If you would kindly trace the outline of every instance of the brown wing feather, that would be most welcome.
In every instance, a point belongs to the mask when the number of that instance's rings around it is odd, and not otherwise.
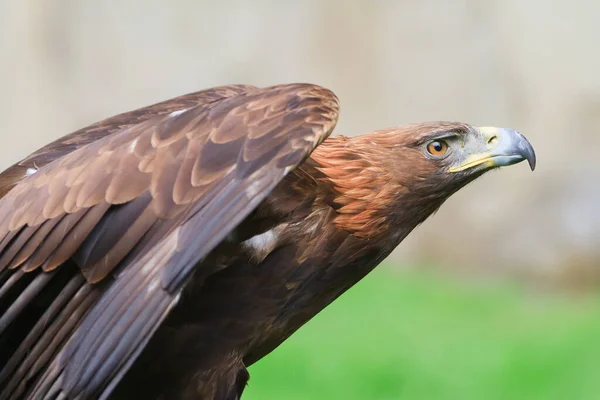
[[[300,164],[334,127],[338,111],[337,99],[330,91],[316,86],[297,84],[238,92],[231,97],[194,107],[182,113],[154,116],[77,148],[24,179],[0,200],[0,233],[2,253],[13,254],[0,268],[0,273],[13,259],[29,271],[42,265],[44,271],[50,270],[72,257],[89,282],[101,282],[117,265],[121,271],[111,285],[104,287],[102,296],[73,331],[68,332],[69,344],[55,343],[50,356],[40,366],[44,372],[30,398],[39,398],[61,392],[84,397],[108,393],[131,363],[177,300],[179,291],[195,264],[225,237],[269,192],[289,170]],[[20,375],[10,379],[18,381],[27,377]]]

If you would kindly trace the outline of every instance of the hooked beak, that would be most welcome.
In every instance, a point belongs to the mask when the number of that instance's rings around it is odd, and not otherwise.
[[[481,132],[487,151],[480,153],[469,155],[461,165],[455,166],[449,169],[450,172],[458,172],[478,166],[482,165],[486,168],[490,168],[513,165],[522,161],[527,160],[532,171],[536,168],[536,158],[534,150],[531,144],[525,137],[515,130],[503,128],[489,127],[481,127],[477,129]]]

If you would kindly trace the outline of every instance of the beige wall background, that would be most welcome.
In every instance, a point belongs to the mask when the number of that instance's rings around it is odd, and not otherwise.
[[[515,271],[528,276],[568,277],[581,282],[593,282],[600,273],[600,173],[597,158],[600,145],[600,3],[590,0],[551,3],[541,0],[476,0],[280,1],[186,1],[4,0],[0,2],[0,165],[3,169],[49,141],[88,124],[120,112],[207,87],[229,83],[270,84],[301,81],[317,83],[335,90],[342,102],[342,115],[336,133],[353,135],[380,128],[412,122],[443,119],[516,128],[529,137],[538,152],[538,169],[532,174],[524,164],[486,176],[458,193],[431,219],[410,236],[394,255],[409,264],[433,263],[496,272]]]

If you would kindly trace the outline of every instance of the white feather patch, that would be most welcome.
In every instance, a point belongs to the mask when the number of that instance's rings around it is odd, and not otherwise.
[[[278,239],[278,235],[274,228],[263,233],[252,237],[243,242],[242,241],[242,246],[251,251],[252,255],[258,259],[263,259],[276,247]]]

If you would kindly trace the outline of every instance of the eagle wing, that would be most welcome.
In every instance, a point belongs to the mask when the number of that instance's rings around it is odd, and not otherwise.
[[[8,361],[0,374],[1,396],[5,398],[27,390],[29,398],[53,398],[58,395],[74,398],[104,397],[108,395],[177,301],[182,289],[197,263],[226,237],[268,194],[287,172],[299,165],[334,128],[338,113],[338,99],[328,89],[306,84],[292,84],[261,89],[247,88],[190,108],[142,117],[138,120],[117,122],[114,133],[91,139],[60,158],[48,163],[13,187],[0,201],[0,289],[0,307],[5,299],[6,306],[0,318],[0,340],[19,347],[6,357]],[[52,296],[37,321],[23,322],[28,307],[49,290]],[[194,271],[207,276],[214,271]]]

